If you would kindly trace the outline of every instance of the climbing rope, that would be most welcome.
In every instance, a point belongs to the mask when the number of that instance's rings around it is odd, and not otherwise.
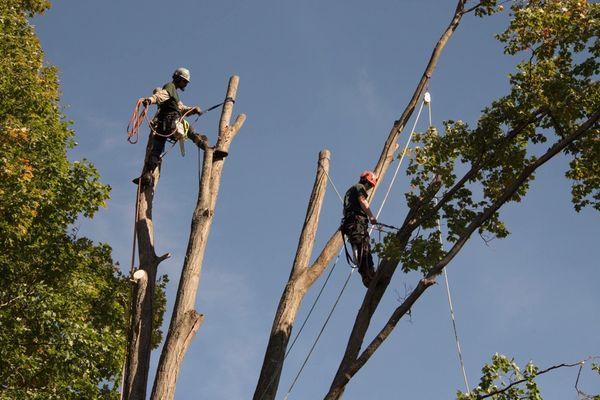
[[[138,141],[138,137],[139,129],[146,118],[147,120],[148,107],[143,104],[143,99],[139,99],[136,104],[133,111],[128,124],[127,128],[128,142],[135,145]]]
[[[149,107],[143,103],[144,98],[140,98],[136,103],[128,124],[127,129],[128,142],[135,145],[138,141],[139,130],[144,121],[146,121],[151,130],[154,135],[166,138],[172,137],[177,132],[177,126],[168,134],[160,134],[153,129],[151,122],[147,117]],[[222,106],[227,102],[231,102],[235,103],[234,99],[230,97],[226,97],[224,101],[210,107],[209,108],[198,113],[196,118],[191,125],[193,126],[199,117],[213,110]],[[195,108],[190,108],[178,119],[178,123],[183,122],[184,118],[188,116]]]
[[[287,400],[293,388],[298,380],[315,348],[340,300],[345,290],[352,275],[357,268],[353,267],[350,271],[339,293],[333,306],[321,328],[301,366],[283,399]],[[378,218],[386,202],[387,198],[394,183],[401,164],[406,154],[406,151],[412,139],[415,129],[420,117],[424,101],[421,104],[421,105],[414,124],[408,139],[400,157],[396,170],[387,190],[386,195],[380,206],[376,215],[376,219]],[[375,227],[373,225],[369,231],[369,236],[370,236]],[[387,225],[389,228],[399,229],[388,225]],[[343,201],[336,189],[339,198]],[[330,179],[330,181],[334,187],[333,183]],[[340,252],[343,250],[343,247]]]
[[[324,289],[337,265],[341,253],[341,249],[334,262],[332,267],[319,291],[319,292],[315,299],[300,328],[294,337],[288,349],[284,355],[283,361],[285,361],[290,353],[295,344],[303,330],[314,309],[324,290]],[[259,400],[262,400],[264,396],[267,392],[275,380],[276,375],[273,375],[267,386],[259,398]]]
[[[444,279],[452,324],[458,357],[467,393],[470,394],[470,387],[468,381],[461,349],[459,337],[456,324],[453,303],[448,278],[447,269],[443,268]],[[442,250],[444,246],[440,217],[437,220],[437,227],[439,234],[439,240]],[[432,120],[431,102],[429,98],[428,104],[429,124],[430,129],[433,125]],[[437,198],[434,198],[434,202],[437,206]]]
[[[137,241],[137,237],[136,230],[138,219],[139,200],[140,194],[140,186],[142,185],[137,185],[136,192],[135,209],[134,214],[133,237],[132,253],[131,258],[130,274],[130,278],[133,279],[133,274],[135,266],[135,253]]]
[[[392,187],[396,179],[404,158],[407,153],[408,148],[410,144],[415,130],[421,114],[425,100],[421,102],[421,104],[417,116],[415,120],[408,139],[403,149],[401,154],[393,176],[391,181],[389,185],[381,205],[377,214],[376,215],[376,219],[378,219],[381,212],[387,200],[390,193]],[[425,95],[426,96],[428,95],[428,91]]]
[[[342,295],[348,284],[354,269],[352,269],[345,282],[337,298],[323,325],[311,347],[307,356],[284,397],[284,400],[287,400],[289,395],[300,376],[310,357],[316,346],[328,323],[340,300]]]

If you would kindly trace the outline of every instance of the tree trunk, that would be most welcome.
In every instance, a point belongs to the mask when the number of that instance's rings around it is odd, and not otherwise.
[[[205,140],[203,147],[204,155],[197,202],[192,219],[189,240],[172,316],[166,339],[159,362],[152,392],[151,399],[156,400],[170,400],[174,398],[175,387],[182,361],[194,335],[203,320],[203,316],[195,312],[195,304],[205,250],[211,226],[220,185],[222,169],[224,163],[223,152],[228,152],[231,142],[238,132],[245,121],[245,114],[238,115],[233,126],[229,126],[239,80],[236,75],[230,78],[225,102],[223,106],[219,127],[218,139],[215,147],[210,147]]]
[[[136,221],[136,233],[138,242],[139,268],[133,277],[135,284],[132,301],[132,311],[129,337],[124,374],[124,385],[122,395],[123,400],[145,400],[151,350],[154,293],[158,264],[170,256],[168,253],[160,257],[156,255],[154,247],[154,237],[152,215],[153,198],[160,176],[160,167],[154,169],[152,182],[148,185],[142,185],[138,198]],[[149,161],[152,144],[151,136],[149,136],[143,170],[145,170]],[[145,277],[136,280],[136,275],[140,277],[139,271],[144,271]]]
[[[301,232],[296,254],[288,282],[281,297],[272,328],[269,341],[267,346],[260,376],[253,398],[255,400],[275,399],[286,350],[290,337],[295,318],[307,288],[306,274],[313,248],[321,210],[327,187],[327,176],[329,169],[329,158],[330,154],[328,150],[322,150],[319,155],[315,180],[309,201],[303,227]]]

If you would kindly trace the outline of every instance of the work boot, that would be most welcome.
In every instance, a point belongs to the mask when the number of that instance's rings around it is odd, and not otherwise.
[[[372,267],[367,269],[368,268],[363,268],[361,267],[363,266],[359,267],[359,272],[361,276],[364,286],[368,288],[370,285],[372,281],[375,276],[375,271]]]
[[[369,288],[370,284],[372,280],[371,278],[366,275],[361,273],[362,282],[365,287],[368,288]]]

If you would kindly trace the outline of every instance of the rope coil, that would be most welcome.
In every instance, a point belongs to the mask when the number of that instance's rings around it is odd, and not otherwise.
[[[127,126],[127,141],[132,144],[136,144],[138,141],[139,130],[144,121],[146,121],[153,135],[168,138],[172,137],[177,131],[177,126],[168,134],[160,134],[154,129],[151,122],[147,116],[149,109],[148,105],[144,104],[144,99],[140,98],[137,102],[132,113]],[[212,106],[205,110],[199,112],[197,117],[191,125],[193,125],[197,121],[199,117],[207,113],[224,105],[225,103],[230,102],[235,103],[235,99],[231,97],[226,97],[224,101]],[[182,124],[184,118],[191,114],[196,108],[191,108],[183,113],[180,117],[177,122]]]

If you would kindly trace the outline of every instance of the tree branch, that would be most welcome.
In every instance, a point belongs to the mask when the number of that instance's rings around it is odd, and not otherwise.
[[[485,153],[482,153],[477,161],[473,163],[471,167],[454,186],[443,194],[441,199],[434,206],[430,211],[416,221],[416,225],[419,225],[423,222],[435,216],[440,211],[442,207],[450,201],[458,190],[459,190],[469,181],[477,175],[485,165]],[[494,147],[507,145],[520,134],[530,125],[538,122],[548,114],[544,111],[538,111],[529,119],[520,124],[515,128],[510,131],[503,137],[494,144],[490,145]]]

